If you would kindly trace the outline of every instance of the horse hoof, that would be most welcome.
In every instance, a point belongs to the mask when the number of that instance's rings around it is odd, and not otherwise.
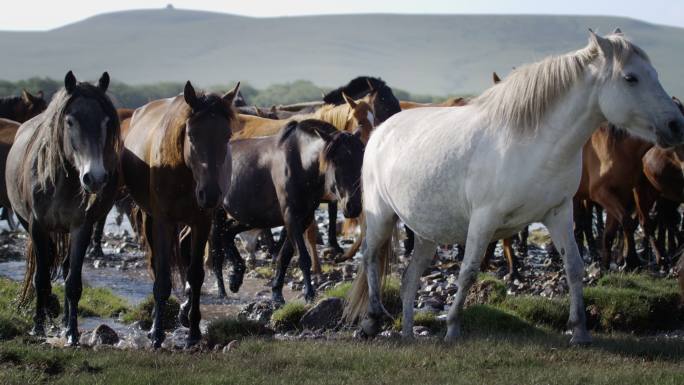
[[[184,349],[190,349],[197,345],[201,340],[201,337],[194,336],[189,336],[186,340],[185,342]]]
[[[181,306],[177,317],[178,321],[179,324],[184,327],[189,327],[190,325],[188,314],[189,312],[189,306]]]
[[[244,276],[244,269],[240,270],[238,270],[231,273],[229,277],[229,288],[231,292],[236,293],[238,292],[243,282]]]
[[[273,301],[277,308],[285,304],[285,300],[282,294],[282,293],[277,292],[273,292],[272,295],[272,303]]]
[[[93,247],[88,254],[88,258],[91,259],[95,260],[96,259],[100,259],[104,257],[104,254],[102,249],[100,248],[102,247]]]
[[[583,347],[590,346],[592,343],[592,337],[587,334],[588,335],[580,336],[573,336],[569,342],[570,346],[576,346]]]
[[[30,332],[29,331],[29,335],[37,337],[45,337],[46,335],[45,329],[44,325],[40,324],[41,325],[34,325]]]
[[[369,318],[365,318],[360,324],[361,330],[366,336],[370,338],[376,336],[381,330],[381,326],[379,321],[375,319]]]
[[[79,337],[77,333],[75,334],[68,334],[67,337],[66,345],[72,347],[76,347],[80,345],[79,341]]]

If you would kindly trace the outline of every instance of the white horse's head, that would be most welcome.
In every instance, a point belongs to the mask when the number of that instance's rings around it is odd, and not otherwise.
[[[590,38],[590,48],[598,50],[602,65],[598,70],[599,83],[598,100],[601,111],[608,121],[650,141],[655,142],[662,147],[671,147],[684,142],[684,118],[672,100],[663,88],[658,79],[658,75],[645,52],[625,38],[619,29],[607,37],[601,37],[592,32]]]

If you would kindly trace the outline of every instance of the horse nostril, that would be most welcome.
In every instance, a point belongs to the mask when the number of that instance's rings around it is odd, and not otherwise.
[[[92,178],[90,172],[86,172],[83,176],[83,182],[86,186],[90,186],[92,182]]]

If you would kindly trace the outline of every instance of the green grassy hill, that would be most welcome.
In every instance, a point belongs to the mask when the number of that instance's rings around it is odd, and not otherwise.
[[[651,55],[668,92],[684,96],[684,83],[679,79],[684,56],[684,29],[660,26],[626,18],[577,16],[403,15],[378,14],[273,18],[252,18],[223,14],[171,9],[157,9],[104,14],[53,30],[37,32],[0,32],[0,79],[14,80],[37,76],[62,77],[68,68],[83,78],[96,78],[105,68],[118,80],[133,84],[191,80],[201,85],[226,84],[233,80],[242,80],[258,87],[306,78],[321,86],[336,86],[359,74],[382,76],[390,85],[417,93],[438,95],[476,93],[490,85],[492,70],[504,75],[514,66],[581,47],[586,43],[589,27],[605,33],[619,26]]]

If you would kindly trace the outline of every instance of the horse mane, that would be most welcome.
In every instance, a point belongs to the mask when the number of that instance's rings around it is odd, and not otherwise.
[[[387,87],[385,82],[379,78],[367,76],[358,76],[345,85],[337,88],[324,95],[323,100],[326,104],[330,104],[339,105],[345,103],[342,93],[343,93],[355,99],[358,99],[364,96],[370,92],[369,83],[372,85],[373,89],[379,90],[384,87]]]
[[[70,94],[63,88],[56,93],[44,112],[35,131],[35,135],[32,142],[34,146],[38,146],[36,154],[37,166],[37,181],[43,190],[49,182],[55,182],[58,170],[65,167],[66,162],[63,145],[65,126],[64,122],[67,109],[76,98],[83,97],[94,100],[98,103],[109,118],[107,134],[107,140],[112,142],[115,150],[118,154],[122,147],[120,136],[119,119],[115,108],[106,93],[90,83],[79,82]]]
[[[599,57],[601,51],[595,41],[591,40],[587,46],[574,52],[562,55],[549,57],[538,62],[521,66],[515,70],[501,82],[493,86],[474,99],[471,104],[479,106],[492,122],[498,125],[507,127],[515,134],[533,134],[537,132],[546,114],[557,102],[580,78],[589,64]],[[628,40],[621,34],[611,34],[604,39],[612,46],[613,77],[615,76],[633,53],[647,60],[647,54]]]
[[[606,125],[599,128],[604,131],[607,135],[607,144],[612,147],[626,138],[631,136],[627,130],[610,123]]]
[[[172,104],[169,108],[178,108],[171,113],[166,113],[162,124],[166,129],[166,137],[163,142],[160,154],[165,164],[176,164],[184,161],[183,156],[183,149],[185,134],[185,127],[188,119],[209,113],[222,115],[228,119],[232,134],[232,130],[240,124],[237,111],[233,105],[230,106],[226,104],[221,96],[213,93],[206,93],[202,91],[197,91],[197,104],[194,110],[186,103],[182,94],[178,95]]]
[[[346,128],[349,117],[351,114],[353,117],[353,110],[346,102],[345,104],[337,105],[328,104],[324,105],[313,113],[306,115],[306,118],[317,119],[332,124],[337,130],[344,131]]]

